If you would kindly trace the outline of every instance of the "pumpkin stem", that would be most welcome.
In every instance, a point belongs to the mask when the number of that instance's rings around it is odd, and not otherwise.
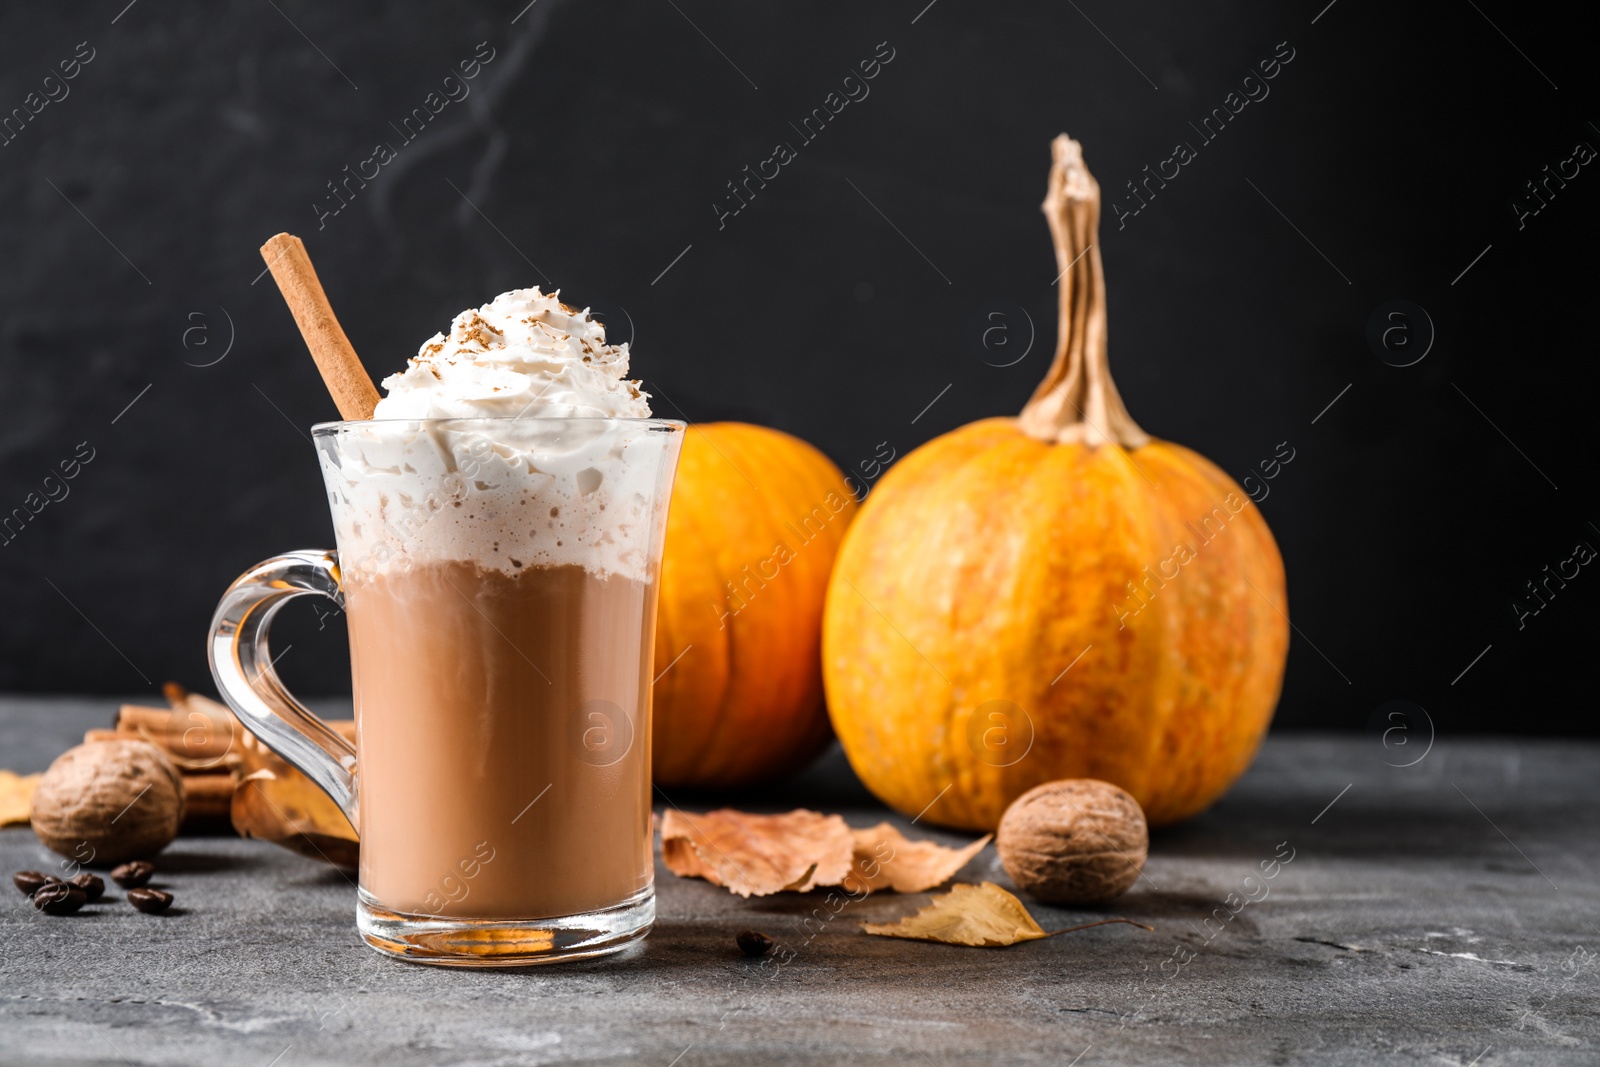
[[[1093,447],[1108,443],[1131,449],[1148,444],[1151,438],[1129,417],[1108,368],[1105,283],[1099,249],[1095,246],[1100,212],[1100,188],[1083,162],[1081,144],[1062,133],[1052,143],[1053,162],[1043,209],[1052,233],[1060,276],[1060,314],[1058,345],[1052,365],[1017,420],[1022,431],[1035,438],[1055,443],[1080,443]]]

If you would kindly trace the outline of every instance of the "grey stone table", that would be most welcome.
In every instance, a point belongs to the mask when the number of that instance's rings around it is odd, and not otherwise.
[[[796,894],[748,902],[658,868],[659,922],[644,946],[608,960],[515,971],[451,971],[392,961],[362,947],[353,928],[354,889],[344,875],[265,844],[220,837],[181,839],[160,857],[160,879],[178,895],[182,913],[151,918],[120,904],[57,919],[35,913],[17,893],[0,912],[0,1062],[23,1064],[448,1064],[639,1063],[675,1067],[741,1063],[1045,1064],[1592,1064],[1600,1062],[1600,814],[1600,744],[1442,738],[1415,767],[1387,767],[1383,748],[1356,737],[1274,736],[1247,777],[1214,809],[1185,825],[1156,833],[1145,877],[1114,909],[1158,929],[1108,926],[1005,949],[976,949],[867,937],[858,922],[898,918],[926,899],[879,895],[803,924],[820,902]],[[116,701],[0,700],[0,765],[37,770],[88,726],[104,724]],[[767,811],[805,804],[868,826],[885,815],[835,753],[799,780],[738,802]],[[733,935],[749,927],[767,931],[795,954],[772,975],[737,954]],[[0,869],[44,868],[54,860],[26,828],[0,831]],[[1007,882],[991,848],[970,863],[961,878]],[[1032,906],[1047,930],[1097,918],[1097,914]],[[690,811],[727,798],[672,797]]]

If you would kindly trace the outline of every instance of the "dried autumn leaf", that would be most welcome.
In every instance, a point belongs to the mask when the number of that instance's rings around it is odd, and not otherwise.
[[[888,822],[883,822],[872,828],[852,830],[854,849],[852,871],[842,884],[852,892],[886,890],[902,893],[922,892],[945,883],[985,847],[993,835],[987,835],[961,849],[951,848],[930,841],[910,841]]]
[[[683,877],[700,877],[746,898],[805,888],[808,884],[837,885],[850,873],[854,846],[851,831],[841,817],[800,809],[779,815],[752,815],[725,808],[696,816],[669,808],[662,822],[662,858],[671,871]]]
[[[0,770],[0,827],[15,825],[26,825],[30,822],[31,801],[34,790],[40,778],[40,774],[19,775],[9,770]]]
[[[993,883],[985,882],[980,885],[958,884],[913,915],[891,924],[863,924],[864,932],[871,935],[923,940],[951,944],[988,947],[1006,946],[1106,924],[1127,923],[1149,930],[1153,928],[1121,918],[1104,920],[1050,932],[1043,931],[1018,898]]]
[[[231,813],[234,827],[243,837],[267,840],[306,856],[345,868],[356,868],[359,855],[357,835],[340,808],[307,778],[295,771],[281,776],[270,769],[262,768],[242,779],[234,792]]]
[[[271,770],[280,777],[300,774],[245,727],[240,730],[239,740],[236,749],[241,773],[247,775],[262,769]],[[355,720],[335,720],[324,720],[327,726],[353,744],[356,740]]]
[[[979,885],[959,884],[914,914],[891,924],[862,924],[867,934],[977,946],[1005,946],[1049,936],[1032,918],[1017,898],[993,883],[986,882]]]

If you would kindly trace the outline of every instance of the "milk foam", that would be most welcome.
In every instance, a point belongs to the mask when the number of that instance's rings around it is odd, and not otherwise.
[[[647,580],[658,526],[656,510],[667,502],[658,482],[676,447],[676,437],[643,420],[650,416],[646,395],[627,379],[629,346],[606,344],[603,324],[534,288],[504,293],[486,306],[457,315],[448,334],[435,334],[404,371],[387,377],[374,420],[319,432],[318,442],[346,579],[358,580],[432,562],[465,562],[510,575],[532,566],[579,565],[596,574]]]

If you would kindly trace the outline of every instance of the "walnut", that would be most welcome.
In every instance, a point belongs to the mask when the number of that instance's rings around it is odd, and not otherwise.
[[[32,799],[32,825],[41,842],[59,854],[83,864],[106,866],[157,853],[175,838],[184,811],[180,774],[159,747],[142,740],[110,740],[82,744],[61,755],[42,776]]]
[[[1043,903],[1081,905],[1107,902],[1123,893],[1138,879],[1149,850],[1146,818],[1138,802],[1123,789],[1095,779],[1074,779],[1046,783],[1026,792],[1009,806],[1000,822],[995,846],[1006,870],[1018,887]]]

